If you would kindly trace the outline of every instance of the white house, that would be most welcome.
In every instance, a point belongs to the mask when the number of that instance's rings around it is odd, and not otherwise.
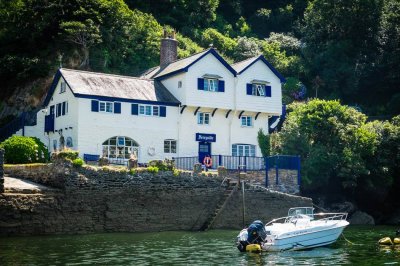
[[[186,58],[177,60],[177,42],[174,38],[165,36],[161,42],[161,55],[160,66],[148,70],[140,77],[121,76],[60,68],[56,74],[43,106],[43,110],[38,113],[37,126],[24,128],[25,135],[39,137],[53,151],[58,149],[63,145],[79,151],[81,156],[104,156],[110,159],[128,159],[133,152],[137,155],[140,163],[145,163],[150,160],[174,157],[199,156],[199,160],[203,161],[204,156],[212,154],[250,156],[262,156],[257,141],[257,132],[261,128],[268,133],[268,117],[282,115],[282,90],[281,85],[285,80],[262,55],[231,65],[224,60],[215,49],[211,48]]]

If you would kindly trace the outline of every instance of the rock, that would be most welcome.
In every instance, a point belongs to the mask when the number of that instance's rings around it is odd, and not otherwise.
[[[351,202],[346,201],[342,203],[335,203],[331,205],[331,207],[332,211],[337,212],[346,212],[350,214],[355,212],[357,209],[355,205]]]
[[[373,217],[366,213],[361,211],[357,211],[352,215],[351,216],[350,220],[350,224],[355,225],[375,225],[375,222]]]

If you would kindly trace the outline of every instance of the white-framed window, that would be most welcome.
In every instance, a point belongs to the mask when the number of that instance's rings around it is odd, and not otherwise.
[[[65,82],[61,82],[60,87],[60,93],[64,93],[66,90],[66,83]]]
[[[252,87],[252,95],[257,96],[261,96],[265,97],[265,85],[263,84],[253,84]]]
[[[177,147],[177,141],[175,140],[170,139],[166,139],[165,141],[164,139],[164,153],[176,153]]]
[[[205,78],[204,81],[204,91],[218,92],[218,79],[209,79]]]
[[[151,105],[139,105],[139,115],[148,116],[160,116],[160,108],[159,106]]]
[[[99,104],[99,112],[113,113],[113,102],[108,102],[100,101]]]
[[[233,144],[232,147],[232,156],[255,156],[255,145],[247,144]]]
[[[113,159],[128,159],[133,155],[135,155],[137,159],[138,158],[139,152],[139,146],[137,142],[130,138],[123,136],[117,136],[109,139],[105,141],[102,145],[103,149],[102,156],[112,160]]]
[[[242,116],[241,119],[241,126],[244,127],[252,127],[253,125],[253,121],[252,116]]]
[[[178,88],[182,88],[182,81],[178,81]]]
[[[198,112],[197,115],[197,122],[198,124],[209,125],[210,123],[210,113],[200,112]]]

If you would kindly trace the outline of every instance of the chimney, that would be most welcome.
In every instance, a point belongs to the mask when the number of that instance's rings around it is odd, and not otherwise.
[[[173,62],[177,60],[177,46],[178,42],[175,38],[175,30],[172,31],[172,34],[168,33],[167,32],[165,28],[164,29],[164,36],[161,40],[160,57],[160,67],[162,68]]]

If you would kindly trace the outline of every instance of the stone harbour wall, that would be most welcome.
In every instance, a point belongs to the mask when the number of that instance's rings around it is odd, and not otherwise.
[[[4,162],[4,149],[0,149],[0,193],[3,193],[4,191],[4,172],[3,168]]]
[[[170,172],[160,172],[156,174],[145,172],[130,175],[125,171],[116,171],[105,168],[96,169],[88,166],[77,170],[69,165],[54,165],[38,166],[36,170],[28,167],[16,169],[5,168],[8,174],[19,174],[15,177],[25,177],[43,184],[57,184],[57,189],[34,194],[0,193],[0,235],[74,234],[100,232],[134,232],[180,230],[199,230],[204,223],[214,212],[216,207],[223,198],[227,187],[221,186],[222,178],[211,176],[193,176],[189,173],[182,173],[178,176]],[[249,222],[254,219],[263,219],[282,214],[283,208],[303,205],[311,206],[311,199],[303,198],[269,191],[264,189],[256,190],[248,188],[249,192],[247,200],[246,216]],[[235,192],[216,221],[215,228],[240,228],[242,219],[240,212],[241,193]]]

